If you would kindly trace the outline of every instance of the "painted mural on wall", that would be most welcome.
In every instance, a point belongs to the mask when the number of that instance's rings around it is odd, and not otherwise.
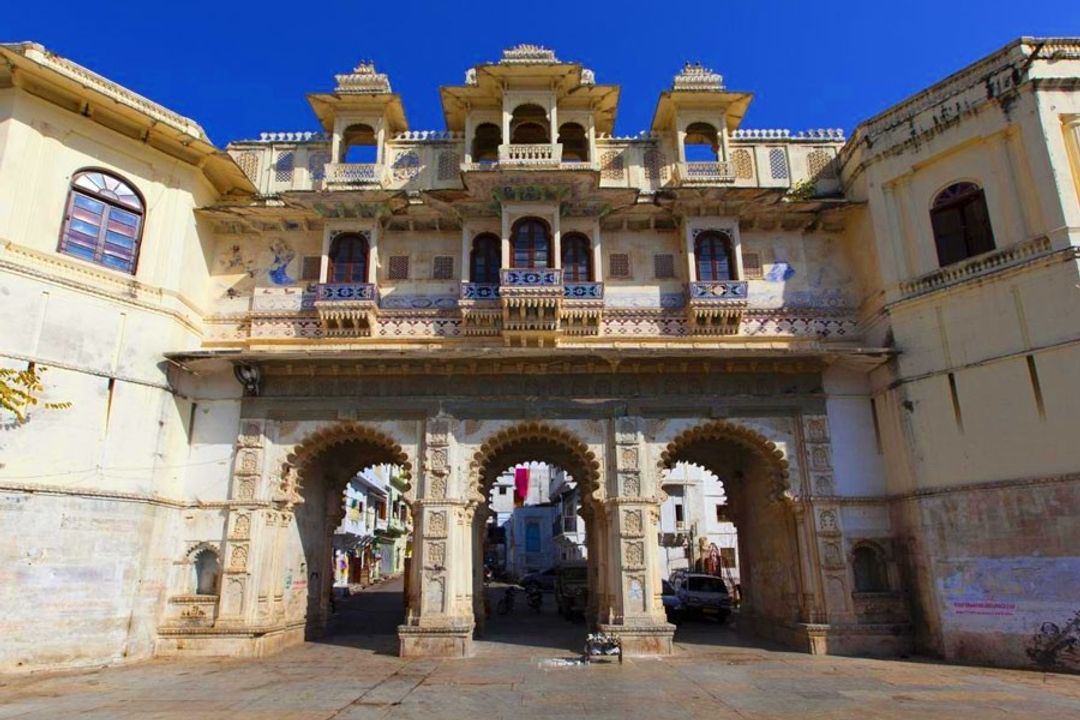
[[[273,257],[267,270],[267,275],[272,283],[277,286],[294,284],[295,280],[288,275],[287,271],[289,265],[296,256],[295,250],[282,239],[277,239],[268,247]]]
[[[748,244],[746,251],[759,253],[772,258],[772,262],[763,263],[761,280],[751,280],[749,284],[749,296],[752,303],[760,307],[814,308],[849,308],[854,306],[853,275],[847,267],[837,261],[838,250],[833,242],[826,240],[807,242],[803,239],[775,238],[768,242]]]
[[[969,632],[1021,634],[1033,638],[1026,651],[1034,661],[1080,670],[1080,557],[1028,557],[982,558],[941,562],[938,588],[943,606],[943,625],[946,630]]]

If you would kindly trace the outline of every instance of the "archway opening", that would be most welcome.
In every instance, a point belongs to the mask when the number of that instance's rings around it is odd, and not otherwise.
[[[720,158],[721,152],[719,135],[715,127],[708,123],[696,122],[689,125],[686,129],[684,141],[684,149],[686,160],[690,162],[717,162]]]
[[[411,466],[401,448],[383,434],[358,426],[344,426],[320,433],[301,445],[287,460],[298,472],[300,502],[294,509],[296,533],[288,538],[285,553],[291,564],[287,571],[292,587],[306,587],[306,594],[296,593],[289,620],[304,623],[306,639],[330,638],[332,642],[367,646],[372,642],[387,653],[394,649],[396,628],[404,616],[404,586],[411,549],[412,509],[407,495]]]
[[[370,126],[365,124],[354,124],[346,128],[342,134],[339,162],[351,164],[373,164],[377,162],[378,150],[377,136],[374,129]]]
[[[503,435],[478,453],[477,474],[482,507],[475,515],[474,550],[474,607],[479,653],[504,652],[507,645],[542,647],[578,651],[597,617],[602,552],[596,544],[603,531],[596,525],[603,520],[592,497],[597,469],[590,454],[551,432],[540,431],[511,438]]]
[[[803,617],[799,552],[795,515],[791,504],[780,496],[786,483],[786,464],[774,447],[755,433],[721,422],[700,426],[680,435],[663,454],[664,487],[669,497],[665,504],[676,529],[675,503],[683,504],[683,536],[672,538],[676,560],[687,569],[670,568],[669,580],[678,590],[679,572],[719,576],[730,596],[731,615],[725,620],[735,632],[718,632],[694,623],[680,623],[676,632],[676,642],[719,644],[743,642],[749,637],[784,638]]]
[[[534,104],[519,105],[513,112],[510,124],[511,144],[546,144],[551,142],[551,135],[547,112],[544,108]]]

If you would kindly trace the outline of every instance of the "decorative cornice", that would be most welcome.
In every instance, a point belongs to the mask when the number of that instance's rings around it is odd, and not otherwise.
[[[678,91],[720,91],[724,90],[723,80],[721,75],[699,63],[686,63],[681,71],[674,77],[672,89]]]
[[[554,64],[559,62],[552,50],[538,45],[530,44],[520,44],[503,51],[499,64]]]
[[[112,99],[174,129],[208,143],[209,139],[199,124],[107,79],[85,67],[51,52],[38,43],[17,43],[15,44],[0,44],[0,49],[14,53]]]
[[[361,61],[351,73],[347,73],[335,75],[337,84],[335,91],[340,94],[387,94],[392,92],[388,76],[383,73],[377,73],[373,61]]]

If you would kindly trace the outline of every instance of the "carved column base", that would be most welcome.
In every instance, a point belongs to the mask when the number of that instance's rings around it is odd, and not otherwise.
[[[472,622],[440,626],[424,626],[402,625],[398,627],[399,645],[399,656],[405,658],[462,658],[471,656],[473,649],[473,633],[474,627]]]
[[[626,625],[598,624],[598,632],[616,636],[621,640],[624,657],[666,656],[673,654],[673,638],[675,626],[667,622],[655,624]]]

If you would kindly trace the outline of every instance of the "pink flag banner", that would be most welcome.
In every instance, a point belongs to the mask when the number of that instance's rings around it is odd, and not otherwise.
[[[514,500],[515,506],[519,506],[523,505],[528,495],[529,485],[529,468],[516,468],[514,482]]]

